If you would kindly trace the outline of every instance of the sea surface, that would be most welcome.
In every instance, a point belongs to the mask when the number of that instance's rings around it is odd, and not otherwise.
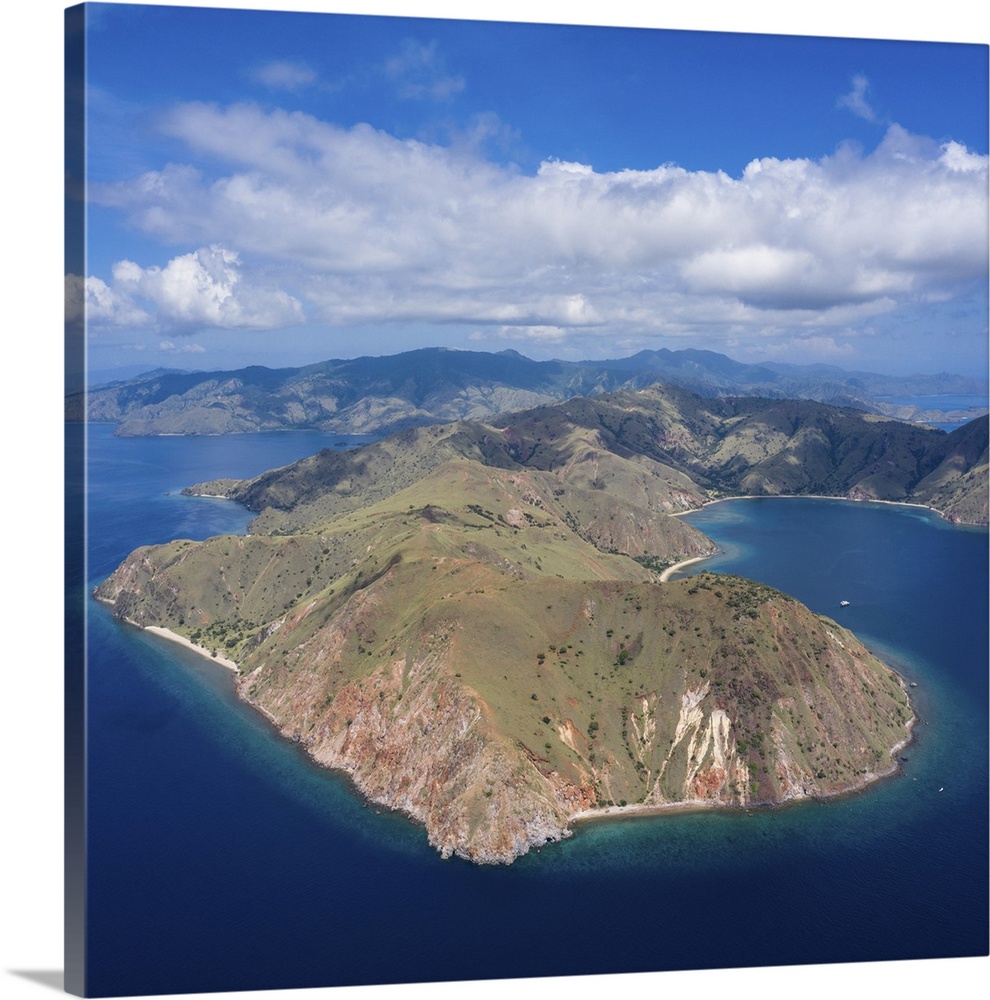
[[[987,407],[988,399],[986,393],[947,393],[938,394],[907,396],[877,396],[875,399],[900,405],[916,406],[920,408],[945,411],[962,410],[973,407]]]
[[[986,530],[952,527],[927,510],[890,505],[783,499],[716,503],[688,518],[718,542],[723,553],[690,569],[741,573],[783,589],[850,628],[909,679],[920,720],[901,773],[853,796],[767,811],[649,817],[580,824],[571,838],[498,868],[439,858],[418,825],[366,805],[344,778],[320,769],[233,694],[232,674],[207,659],[114,620],[104,605],[87,601],[87,990],[97,996],[216,991],[986,955],[988,936],[988,571]],[[217,476],[248,476],[344,441],[339,436],[291,432],[221,437],[116,439],[107,425],[88,427],[86,494],[89,543],[87,591],[139,544],[245,530],[251,515],[232,502],[179,496],[180,487]]]
[[[949,432],[958,428],[974,417],[968,416],[962,420],[947,418],[950,413],[970,410],[986,413],[988,406],[988,396],[984,393],[979,394],[945,394],[910,396],[877,396],[876,400],[903,406],[913,406],[930,411],[942,411],[946,419],[931,421],[930,425]]]

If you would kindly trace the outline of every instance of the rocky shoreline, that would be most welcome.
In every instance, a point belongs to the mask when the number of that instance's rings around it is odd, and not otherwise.
[[[508,864],[532,850],[572,837],[574,824],[674,813],[775,808],[811,799],[820,800],[853,794],[898,771],[896,756],[911,741],[915,715],[906,724],[907,736],[889,750],[889,767],[864,774],[861,780],[831,791],[797,789],[779,801],[750,800],[744,803],[716,798],[594,806],[590,786],[582,787],[553,776],[548,780],[534,768],[531,774],[487,723],[475,697],[443,672],[440,662],[422,664],[422,683],[411,687],[402,718],[390,722],[379,709],[381,684],[369,683],[343,691],[335,712],[351,714],[342,727],[329,720],[324,737],[302,737],[271,708],[249,694],[250,680],[236,663],[162,626],[127,623],[178,644],[234,673],[237,696],[268,718],[283,738],[301,743],[315,763],[347,775],[357,792],[371,804],[401,813],[425,828],[429,842],[444,859],[456,856],[477,864]],[[480,779],[487,785],[487,802],[492,808],[482,831],[469,829],[464,809],[450,809],[436,778],[444,774],[444,784],[469,787]],[[405,734],[419,724],[425,732],[411,744]],[[445,710],[438,713],[436,682],[442,686]],[[388,681],[387,671],[375,680]],[[110,599],[96,598],[112,606]]]

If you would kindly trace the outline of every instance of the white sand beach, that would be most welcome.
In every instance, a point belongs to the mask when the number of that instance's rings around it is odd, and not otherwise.
[[[145,626],[145,630],[180,644],[235,672],[239,672],[239,667],[234,661],[219,654],[214,654],[210,649],[195,644],[188,639],[166,628],[158,626]]]

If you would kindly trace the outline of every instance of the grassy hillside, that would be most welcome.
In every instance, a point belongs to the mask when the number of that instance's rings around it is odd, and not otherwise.
[[[717,419],[673,410],[664,439],[639,405],[621,399],[604,411],[583,406],[551,425],[552,413],[529,416],[502,428],[460,424],[413,432],[353,454],[327,453],[229,489],[262,509],[250,535],[137,549],[96,592],[122,619],[166,628],[239,665],[238,691],[322,763],[347,771],[367,796],[420,819],[438,850],[483,862],[508,862],[533,846],[566,836],[574,816],[613,808],[740,807],[832,794],[861,786],[893,768],[892,751],[908,737],[912,709],[896,675],[867,652],[851,634],[775,590],[738,578],[710,575],[660,585],[658,573],[675,560],[712,551],[709,540],[665,511],[700,498],[686,472],[657,459]]]
[[[228,495],[262,514],[252,531],[293,531],[390,496],[453,458],[467,458],[497,469],[529,470],[554,476],[560,489],[597,490],[647,510],[673,512],[698,507],[704,500],[727,496],[801,494],[913,502],[933,505],[955,521],[987,524],[987,417],[972,422],[952,434],[809,401],[750,399],[708,399],[668,386],[578,399],[508,415],[492,423],[466,422],[416,428],[353,452],[325,451],[288,467],[242,483],[201,483],[191,491]]]
[[[979,419],[960,427],[947,437],[937,466],[916,485],[912,497],[937,509],[958,523],[988,524],[988,445],[985,419]]]

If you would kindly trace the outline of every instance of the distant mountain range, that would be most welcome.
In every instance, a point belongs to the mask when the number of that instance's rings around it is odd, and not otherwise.
[[[704,397],[753,396],[774,399],[808,399],[917,422],[970,419],[987,410],[981,407],[949,414],[912,405],[899,405],[883,398],[949,394],[986,394],[987,381],[950,374],[899,377],[848,371],[825,365],[744,364],[719,353],[692,349],[644,351],[627,358],[599,361],[534,361],[513,350],[493,353],[427,348],[387,356],[327,361],[303,367],[272,369],[256,365],[231,371],[189,372],[160,369],[66,397],[66,419],[116,423],[119,436],[238,433],[280,429],[315,429],[346,434],[387,434],[410,427],[462,419],[475,420],[572,398],[645,387],[658,382],[680,386]]]

